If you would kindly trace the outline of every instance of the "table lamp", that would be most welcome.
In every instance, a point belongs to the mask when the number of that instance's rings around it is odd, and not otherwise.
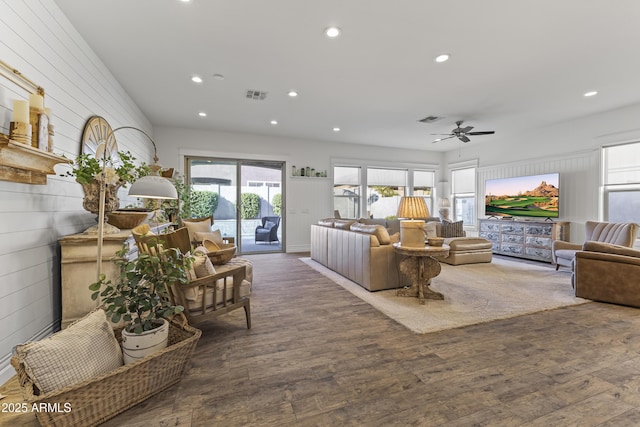
[[[424,230],[425,223],[424,218],[428,218],[430,214],[423,197],[417,196],[406,196],[401,198],[397,213],[397,217],[402,219],[400,222],[400,245],[404,247],[425,247],[425,238],[426,234]]]

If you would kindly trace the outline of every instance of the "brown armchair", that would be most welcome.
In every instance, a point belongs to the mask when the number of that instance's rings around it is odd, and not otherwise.
[[[588,221],[585,223],[586,241],[594,241],[628,247],[632,247],[638,233],[638,224],[632,223],[615,223]],[[552,261],[556,266],[556,271],[561,266],[572,267],[573,260],[577,252],[582,250],[583,245],[557,240],[552,243]]]
[[[582,251],[578,251],[575,256],[573,277],[572,278],[576,296],[593,300],[637,307],[640,307],[640,250],[630,248],[622,246],[598,242],[586,242]]]

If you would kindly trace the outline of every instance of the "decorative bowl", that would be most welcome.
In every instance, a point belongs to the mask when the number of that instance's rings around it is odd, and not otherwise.
[[[134,228],[139,225],[149,216],[149,212],[131,211],[115,211],[107,213],[108,218],[107,222],[112,225],[120,229],[130,229]]]
[[[214,265],[221,265],[226,263],[234,257],[236,253],[236,247],[234,243],[222,244],[213,244],[208,240],[204,240],[203,245],[208,251],[207,255],[211,261]]]
[[[444,238],[440,237],[431,237],[427,239],[427,241],[429,246],[439,247],[443,245],[444,241]]]

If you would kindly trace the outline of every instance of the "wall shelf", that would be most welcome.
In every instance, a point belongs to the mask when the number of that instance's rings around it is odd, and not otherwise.
[[[54,165],[62,163],[72,163],[68,159],[26,144],[11,140],[8,135],[0,133],[0,180],[37,185],[43,185],[47,183],[47,175],[55,175]],[[29,79],[20,72],[2,61],[0,61],[0,75],[30,93],[36,93],[44,96],[44,89]]]
[[[55,175],[54,165],[62,163],[72,163],[69,159],[35,148],[29,145],[17,142],[12,140],[6,135],[0,133],[0,180],[30,184],[39,185],[43,185],[47,183],[47,175]]]

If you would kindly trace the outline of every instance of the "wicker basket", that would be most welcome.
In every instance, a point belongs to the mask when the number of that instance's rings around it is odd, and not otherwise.
[[[38,395],[37,387],[32,383],[15,356],[11,361],[18,374],[18,378],[23,390],[23,394],[30,407],[34,404],[47,404],[51,408],[59,407],[61,411],[37,412],[37,418],[42,426],[93,426],[104,422],[178,382],[187,368],[190,359],[201,335],[201,331],[187,325],[182,325],[172,322],[170,326],[168,348],[145,357],[134,363],[122,366],[111,372],[46,394]],[[121,340],[121,328],[115,330],[117,339]],[[71,411],[63,412],[70,405]]]
[[[210,246],[207,245],[208,241],[206,240],[202,243],[208,251],[207,255],[214,265],[221,265],[226,263],[234,257],[236,253],[236,247],[234,243],[222,244],[215,245],[221,249],[216,250],[209,250]]]

